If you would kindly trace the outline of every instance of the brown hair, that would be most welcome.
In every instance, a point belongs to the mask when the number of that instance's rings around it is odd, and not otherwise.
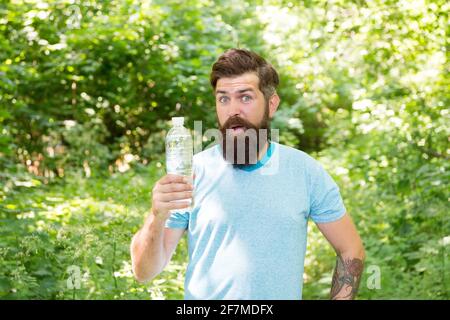
[[[274,94],[279,82],[279,77],[276,71],[271,64],[270,64],[263,58],[257,54],[249,50],[232,48],[222,54],[213,65],[210,77],[210,82],[214,90],[216,89],[217,82],[220,78],[240,76],[241,75],[248,72],[255,72],[259,79],[259,88],[268,103],[269,98]]]

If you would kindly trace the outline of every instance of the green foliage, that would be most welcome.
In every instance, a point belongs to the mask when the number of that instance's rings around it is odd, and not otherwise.
[[[66,179],[66,183],[54,186],[26,187],[22,186],[15,191],[15,195],[3,202],[0,212],[1,225],[0,232],[0,299],[140,299],[157,298],[163,295],[167,298],[182,298],[183,279],[185,267],[183,263],[171,264],[159,280],[155,280],[151,287],[138,284],[132,277],[129,247],[132,236],[140,226],[149,208],[148,200],[151,186],[155,178],[163,173],[162,169],[154,167],[141,169],[125,174],[112,175],[108,180],[92,178],[88,180],[75,175]],[[72,288],[66,284],[73,276],[70,271],[73,266],[80,269],[80,288]],[[175,256],[180,263],[185,254],[181,251]],[[28,189],[25,193],[20,188]]]
[[[10,160],[22,162],[48,156],[49,138],[58,135],[66,136],[66,121],[74,121],[89,130],[90,124],[94,123],[106,131],[105,138],[99,141],[112,153],[109,164],[125,153],[142,154],[145,145],[168,126],[167,122],[173,115],[185,115],[192,126],[193,119],[203,119],[205,125],[214,126],[215,114],[208,76],[211,65],[218,54],[242,41],[249,45],[256,46],[257,33],[239,35],[240,24],[250,24],[251,10],[238,10],[240,5],[230,3],[217,6],[211,1],[196,1],[188,3],[174,1],[143,4],[138,1],[111,1],[106,5],[94,2],[62,1],[34,4],[24,1],[4,4],[0,7],[2,18],[0,25],[0,75],[3,88],[0,97],[0,129],[4,134],[0,144],[0,152],[6,153],[7,146],[21,146]],[[69,170],[76,165],[80,168],[85,159],[93,167],[98,161],[91,162],[92,155],[88,154],[76,162],[70,161],[58,163],[59,168]],[[71,141],[60,139],[65,152],[72,159],[79,157],[79,147],[72,148]],[[56,172],[53,163],[43,162],[39,166]]]

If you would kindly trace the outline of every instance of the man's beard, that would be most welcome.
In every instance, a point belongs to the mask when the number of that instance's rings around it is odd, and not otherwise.
[[[218,125],[222,135],[222,140],[221,144],[222,148],[222,154],[225,160],[235,166],[249,166],[257,163],[259,153],[270,139],[270,122],[267,105],[263,118],[259,124],[254,125],[246,120],[236,116],[230,118],[225,122],[223,126]],[[239,126],[242,127],[244,131],[236,135],[233,135],[232,128]],[[229,132],[227,135],[227,129]]]

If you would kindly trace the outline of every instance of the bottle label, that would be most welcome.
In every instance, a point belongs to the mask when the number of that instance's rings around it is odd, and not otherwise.
[[[184,175],[189,176],[192,174],[192,156],[193,158],[192,140],[190,136],[182,135],[178,136],[170,136],[166,143],[166,163],[167,173]]]

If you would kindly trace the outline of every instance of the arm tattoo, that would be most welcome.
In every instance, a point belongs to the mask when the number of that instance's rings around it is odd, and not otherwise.
[[[341,299],[354,299],[357,293],[363,269],[363,261],[357,258],[349,259],[344,260],[341,256],[338,255],[332,281],[332,285],[330,295],[332,300]],[[345,288],[347,293],[343,296],[338,294]]]

